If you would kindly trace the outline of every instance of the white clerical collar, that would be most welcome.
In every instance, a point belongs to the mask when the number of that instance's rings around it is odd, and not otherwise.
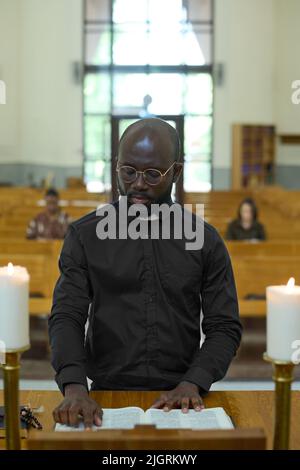
[[[157,214],[153,213],[151,213],[151,215],[147,217],[145,217],[137,216],[138,219],[143,220],[147,220],[151,221],[158,220],[159,218],[159,216]],[[170,198],[168,202],[165,202],[170,205],[173,204],[173,201],[171,197]],[[121,198],[125,196],[119,195],[118,199],[120,203]]]
[[[158,220],[159,218],[157,214],[151,213],[150,217],[137,217],[141,220]]]

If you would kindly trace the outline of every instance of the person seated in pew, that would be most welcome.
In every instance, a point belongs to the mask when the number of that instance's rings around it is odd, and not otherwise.
[[[71,220],[69,216],[59,208],[59,192],[55,189],[51,188],[46,191],[45,198],[46,207],[44,211],[38,214],[28,225],[26,233],[26,238],[31,239],[63,239],[65,236]]]
[[[230,257],[223,241],[215,228],[202,220],[204,243],[199,249],[186,250],[184,234],[179,240],[174,235],[174,223],[169,225],[171,236],[167,238],[132,238],[125,224],[126,237],[99,238],[99,222],[106,219],[94,211],[71,224],[65,239],[59,260],[60,276],[54,289],[53,304],[48,322],[52,364],[56,372],[55,378],[64,398],[53,412],[54,421],[64,424],[76,425],[81,414],[86,428],[91,428],[93,424],[101,425],[102,409],[89,395],[87,376],[92,380],[91,390],[157,390],[162,392],[152,406],[167,411],[174,407],[186,412],[191,407],[198,411],[204,407],[202,396],[209,391],[212,383],[223,378],[239,346],[242,332],[234,277]],[[130,125],[121,137],[117,162],[117,182],[120,198],[105,207],[119,219],[122,209],[122,197],[126,208],[126,223],[128,210],[142,207],[148,215],[142,219],[152,224],[153,203],[175,210],[171,195],[173,183],[179,178],[181,170],[179,137],[175,129],[163,120],[156,118],[144,118]],[[155,220],[162,227],[164,220],[162,215]],[[184,216],[184,209],[179,205],[180,218]],[[203,331],[206,340],[200,346]],[[191,217],[195,223],[196,217],[194,213]],[[88,329],[84,331],[88,319]],[[136,218],[131,216],[130,223]]]
[[[233,220],[228,226],[225,237],[226,240],[266,240],[266,233],[263,225],[258,220],[258,212],[256,204],[252,198],[245,198],[241,203],[238,210],[238,215],[237,219]]]

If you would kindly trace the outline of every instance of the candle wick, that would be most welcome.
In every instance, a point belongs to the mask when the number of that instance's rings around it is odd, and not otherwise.
[[[9,261],[7,269],[8,275],[12,276],[14,272],[14,267],[12,263],[10,262]]]

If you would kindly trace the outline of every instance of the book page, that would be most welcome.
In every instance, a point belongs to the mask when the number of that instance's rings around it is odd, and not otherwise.
[[[182,428],[193,429],[233,429],[234,427],[229,417],[226,413],[223,408],[211,408],[209,409],[205,409],[199,412],[191,409],[189,409],[188,413],[184,413],[179,409],[174,409],[167,412],[159,409],[148,409],[145,414],[144,422],[155,424],[159,428],[172,428],[178,429]]]
[[[132,429],[135,425],[143,422],[144,411],[138,407],[124,407],[122,408],[103,408],[103,417],[101,426],[93,426],[91,430],[97,431],[103,429]],[[84,431],[84,424],[82,420],[81,420],[78,427],[73,427],[57,423],[55,427],[55,431],[68,431]]]

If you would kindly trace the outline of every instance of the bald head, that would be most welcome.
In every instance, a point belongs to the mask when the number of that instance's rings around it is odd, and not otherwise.
[[[119,145],[119,153],[122,153],[123,145],[130,141],[138,146],[142,142],[149,145],[154,141],[166,149],[166,143],[169,143],[172,161],[179,161],[180,157],[180,142],[178,134],[175,128],[162,119],[156,118],[145,118],[137,121],[127,127],[120,140]]]
[[[154,118],[146,118],[138,121],[129,126],[122,136],[120,142],[118,159],[117,182],[118,188],[120,195],[127,195],[129,199],[129,203],[141,202],[149,207],[153,203],[161,203],[170,200],[173,183],[177,181],[182,169],[182,163],[178,162],[180,154],[180,143],[176,130],[166,122],[160,119]],[[151,179],[145,177],[146,171],[151,175],[160,173],[160,177],[155,184]],[[123,170],[126,166],[126,174]]]

